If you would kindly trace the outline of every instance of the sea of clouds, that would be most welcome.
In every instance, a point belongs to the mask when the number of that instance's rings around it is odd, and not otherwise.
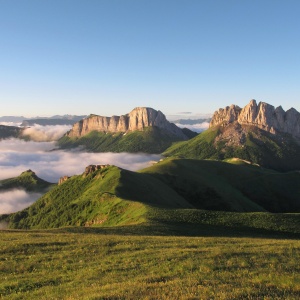
[[[12,139],[0,140],[0,180],[15,177],[29,169],[33,171],[41,178],[50,182],[56,183],[61,176],[70,176],[84,173],[85,167],[91,164],[106,164],[115,165],[122,168],[134,171],[147,167],[160,159],[161,155],[156,155],[140,153],[135,154],[129,153],[93,153],[75,150],[73,151],[65,151],[56,149],[55,141],[67,131],[71,128],[67,125],[47,126],[36,125],[25,130],[25,134],[29,135],[34,141],[27,141],[19,139]],[[42,195],[35,193],[29,193],[21,189],[0,192],[0,214],[15,212],[27,207],[39,198]]]
[[[11,190],[0,192],[0,214],[6,213],[10,213],[18,211],[23,209],[29,206],[34,202],[40,197],[43,195],[39,193],[29,193],[22,189],[14,189],[12,190]]]
[[[80,174],[84,171],[85,167],[91,164],[112,164],[130,170],[136,170],[144,168],[150,165],[155,161],[158,161],[161,157],[160,155],[139,153],[93,153],[81,151],[71,151],[55,150],[55,142],[44,142],[26,141],[18,139],[9,139],[0,141],[0,180],[17,176],[22,172],[29,169],[33,170],[41,178],[51,182],[57,182],[60,177],[65,175],[72,176],[70,175]]]
[[[129,153],[92,153],[78,150],[70,151],[65,151],[56,149],[55,141],[59,139],[65,133],[72,128],[70,125],[54,125],[44,126],[36,124],[25,129],[23,135],[29,136],[32,141],[27,141],[19,139],[12,139],[0,140],[0,180],[18,176],[23,172],[29,169],[33,171],[41,178],[50,182],[56,183],[61,176],[70,176],[84,173],[85,167],[91,164],[106,164],[115,165],[122,168],[134,171],[150,166],[162,157],[158,155],[139,153],[135,154]],[[0,192],[0,214],[15,212],[23,209],[27,207],[37,200],[42,195],[37,193],[29,193],[21,189],[16,189]],[[208,128],[209,124],[207,121],[199,124],[189,125],[175,124],[180,127],[185,127],[197,132],[200,132]],[[10,126],[20,126],[20,123],[6,122],[0,122],[0,124]]]
[[[21,122],[6,122],[2,121],[1,120],[0,125],[11,126],[19,127],[21,124]]]
[[[209,128],[209,122],[205,122],[207,121],[200,123],[191,125],[185,124],[175,123],[175,125],[181,128],[187,128],[198,133],[199,133]]]
[[[60,138],[68,131],[73,127],[70,125],[45,125],[45,126],[37,124],[33,125],[25,128],[22,134],[24,136],[29,136],[31,140],[39,142],[54,141],[58,140]],[[0,125],[11,126],[20,127],[21,123],[19,122],[0,122]]]
[[[54,141],[55,141],[62,137],[66,132],[72,128],[72,126],[70,125],[49,125],[43,126],[38,124],[34,124],[33,126],[28,127],[23,131],[23,135],[25,136],[29,136],[31,140],[39,142]]]

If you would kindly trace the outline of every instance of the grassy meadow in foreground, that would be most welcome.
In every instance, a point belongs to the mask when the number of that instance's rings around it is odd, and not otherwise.
[[[0,298],[5,299],[296,299],[300,298],[300,240],[289,239],[218,237],[188,237],[154,236],[112,235],[108,231],[92,229],[82,229],[82,233],[68,231],[63,229],[48,231],[1,231],[0,248]]]

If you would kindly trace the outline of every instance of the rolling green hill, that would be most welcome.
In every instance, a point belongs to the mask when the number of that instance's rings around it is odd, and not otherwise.
[[[300,173],[296,171],[287,173],[283,173],[265,169],[245,163],[234,161],[234,164],[224,162],[208,160],[172,159],[169,158],[141,172],[150,174],[165,183],[197,208],[215,210],[236,211],[240,212],[245,211],[293,212],[300,212]]]
[[[262,130],[253,126],[230,124],[226,127],[220,126],[213,127],[209,129],[190,140],[177,143],[168,148],[163,154],[167,156],[195,159],[211,159],[222,160],[232,158],[239,158],[267,168],[281,171],[300,170],[300,144],[288,134],[278,133],[275,135]]]
[[[98,227],[135,225],[139,228],[145,228],[149,231],[158,229],[184,232],[217,226],[233,228],[242,228],[300,233],[300,214],[281,214],[285,212],[300,212],[300,193],[299,189],[300,177],[299,172],[281,173],[249,165],[237,165],[224,162],[176,159],[167,159],[139,172],[127,171],[114,166],[110,166],[88,173],[71,177],[61,184],[53,188],[28,208],[0,219],[8,222],[11,228],[51,228],[69,226],[89,226]],[[269,214],[275,211],[279,214]]]
[[[67,149],[79,147],[84,147],[86,150],[94,152],[134,152],[157,153],[161,153],[169,147],[175,142],[181,140],[180,138],[158,127],[148,127],[143,131],[136,131],[124,133],[108,133],[93,131],[82,137],[73,137],[63,136],[58,142],[58,146],[63,149]],[[185,130],[185,135],[192,132],[188,130]]]
[[[29,192],[44,192],[54,185],[54,184],[48,182],[38,177],[33,171],[29,170],[27,170],[20,175],[16,177],[2,180],[0,182],[0,191],[3,190],[8,190],[17,188],[21,188],[24,189]]]
[[[145,220],[145,215],[148,205],[152,206],[173,208],[188,207],[193,207],[188,203],[173,190],[155,178],[149,175],[136,173],[129,171],[123,170],[114,166],[112,166],[93,172],[87,175],[85,174],[72,177],[60,185],[55,187],[28,208],[22,211],[9,216],[9,221],[12,228],[48,228],[66,226],[90,226],[94,225],[99,226],[103,225],[110,226],[143,223]]]

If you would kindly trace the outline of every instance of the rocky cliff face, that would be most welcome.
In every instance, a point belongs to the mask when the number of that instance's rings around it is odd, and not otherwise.
[[[281,132],[285,133],[289,133],[295,137],[300,138],[300,114],[296,109],[292,108],[285,112],[281,106],[275,108],[271,105],[263,102],[257,104],[255,100],[251,100],[249,104],[242,109],[235,105],[227,106],[224,110],[222,108],[215,112],[210,123],[210,128],[221,124],[225,124],[224,125],[236,122],[242,125],[250,125],[255,126],[261,129],[271,133]]]
[[[223,109],[224,108],[221,108],[217,111],[214,114],[210,123],[210,127],[213,127],[223,123],[229,124],[227,123],[232,123],[237,120],[242,109],[239,106],[235,105],[231,105],[230,107],[228,106]]]
[[[96,115],[92,115],[74,124],[73,127],[66,135],[70,137],[80,137],[85,135],[92,131],[107,132],[113,133],[120,132],[143,131],[145,127],[149,127],[156,126],[165,130],[183,139],[187,139],[186,138],[181,129],[174,124],[168,122],[164,114],[151,108],[143,107],[137,107],[129,113],[125,115],[108,117],[100,116]]]

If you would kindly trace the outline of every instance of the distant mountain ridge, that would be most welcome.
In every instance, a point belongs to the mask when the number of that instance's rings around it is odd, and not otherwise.
[[[21,122],[25,119],[27,119],[23,116],[1,116],[0,118],[0,122]]]
[[[60,118],[56,119],[50,118],[46,118],[48,119],[35,119],[23,120],[23,121],[20,126],[25,127],[36,125],[46,126],[65,125],[72,125],[78,121],[79,120],[66,119]]]
[[[108,117],[104,116],[94,115],[93,114],[82,120],[74,124],[72,129],[65,136],[72,137],[81,137],[93,131],[114,133],[123,132],[123,133],[135,131],[142,131],[148,127],[157,127],[166,131],[182,139],[187,139],[186,135],[174,124],[168,121],[163,113],[152,108],[146,107],[137,107],[129,113],[124,115]]]
[[[211,120],[211,118],[205,118],[207,119],[201,118],[203,119],[178,119],[173,121],[173,123],[177,124],[186,125],[194,125],[206,122],[210,122]]]
[[[276,108],[269,104],[264,102],[260,102],[257,104],[256,100],[251,100],[249,104],[242,108],[236,105],[233,105],[222,108],[215,112],[210,123],[210,127],[221,125],[225,125],[236,122],[242,125],[248,125],[255,126],[263,130],[274,134],[279,132],[283,133],[287,133],[299,139],[300,139],[300,113],[296,109],[292,108],[286,111],[280,106]]]
[[[21,128],[13,126],[0,125],[0,141],[1,139],[14,138],[19,138],[21,135],[23,131],[23,128]]]

